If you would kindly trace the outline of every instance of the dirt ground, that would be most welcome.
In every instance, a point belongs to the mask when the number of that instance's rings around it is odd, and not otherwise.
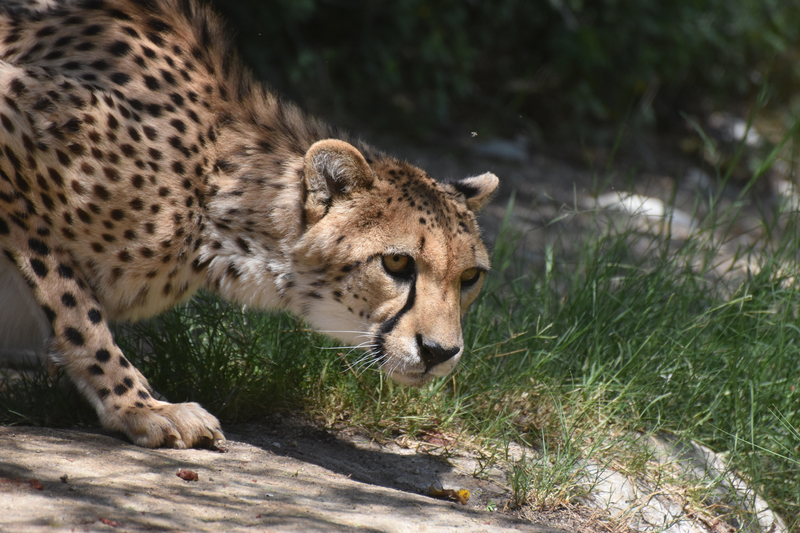
[[[308,425],[274,421],[267,425],[238,426],[228,433],[228,442],[219,450],[154,450],[137,447],[98,431],[20,427],[0,427],[0,532],[73,531],[285,531],[486,532],[537,532],[594,531],[586,520],[569,511],[549,515],[537,523],[515,518],[500,510],[509,495],[501,485],[491,480],[479,481],[473,477],[469,462],[452,457],[448,460],[392,445],[380,445],[355,436],[334,436]],[[435,480],[445,488],[466,488],[472,493],[467,505],[424,494]],[[494,512],[486,510],[490,502],[497,502]]]

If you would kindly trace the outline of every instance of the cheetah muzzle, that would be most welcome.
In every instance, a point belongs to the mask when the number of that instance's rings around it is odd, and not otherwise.
[[[48,357],[65,371],[94,406],[105,428],[123,433],[139,446],[204,446],[224,439],[217,420],[195,403],[171,404],[154,398],[147,381],[115,345],[107,322],[152,317],[204,288],[234,302],[261,309],[288,309],[324,332],[360,348],[389,375],[403,384],[418,385],[450,373],[463,354],[462,316],[479,291],[490,263],[474,216],[499,184],[492,173],[441,184],[416,167],[348,138],[305,114],[255,83],[238,62],[214,14],[192,2],[175,0],[34,0],[0,5],[0,272],[30,303],[29,318],[50,334]],[[6,293],[0,292],[0,306],[15,306]],[[0,323],[0,343],[12,329]]]

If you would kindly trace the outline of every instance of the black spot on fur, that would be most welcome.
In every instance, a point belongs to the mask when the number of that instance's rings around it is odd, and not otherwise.
[[[131,49],[130,45],[124,41],[116,41],[109,46],[108,51],[113,55],[117,57],[123,57],[129,53]]]
[[[55,312],[48,306],[44,305],[42,309],[46,317],[51,324],[53,323],[57,316]]]
[[[151,41],[155,45],[160,48],[161,48],[166,44],[163,38],[155,32],[146,32],[147,39]]]
[[[17,78],[15,78],[10,82],[9,87],[12,93],[19,95],[26,91],[27,89],[23,82],[22,82]]]
[[[122,72],[115,72],[109,77],[112,82],[120,86],[123,86],[130,82],[131,78],[129,74]]]
[[[246,240],[240,237],[238,238],[237,238],[236,242],[239,247],[245,254],[249,254],[251,253],[251,249]]]
[[[53,26],[45,26],[37,31],[35,34],[38,38],[46,37],[52,35],[56,33],[56,28]]]
[[[118,171],[114,168],[110,167],[104,167],[103,170],[105,177],[111,181],[116,182],[120,181],[121,178]]]
[[[63,187],[64,183],[63,177],[61,175],[58,171],[52,168],[48,167],[47,169],[49,177],[54,184],[59,187]]]
[[[103,186],[98,184],[94,186],[93,191],[95,195],[101,200],[106,201],[110,198],[110,194],[107,189]]]
[[[86,149],[82,144],[78,143],[71,143],[68,147],[71,153],[75,155],[80,156],[85,155],[86,151]]]
[[[76,346],[83,346],[85,341],[83,335],[76,329],[71,327],[67,327],[64,331],[64,337],[71,343]]]
[[[119,147],[121,151],[125,157],[132,158],[136,156],[138,152],[137,151],[132,145],[128,144],[123,144]]]
[[[89,319],[93,324],[97,324],[101,322],[102,320],[102,315],[98,309],[94,308],[89,311],[87,315]]]
[[[69,265],[59,264],[57,270],[60,277],[64,279],[72,279],[74,276],[74,271]]]
[[[77,306],[77,301],[75,297],[72,293],[67,292],[62,294],[61,301],[64,306],[69,308],[73,308]]]
[[[164,69],[159,69],[163,80],[168,84],[173,86],[177,85],[177,81],[172,73]],[[167,55],[166,60],[170,66],[174,66],[171,58]]]
[[[69,166],[71,163],[71,158],[65,153],[59,150],[56,150],[56,155],[60,163],[65,166]]]
[[[168,24],[162,20],[154,17],[147,20],[147,24],[152,30],[159,33],[163,33],[171,31],[172,27]]]
[[[132,19],[128,14],[118,9],[113,8],[108,10],[108,13],[112,18],[123,21],[131,21]]]
[[[45,263],[38,259],[32,258],[29,262],[31,267],[37,277],[44,278],[48,275],[49,271]]]
[[[33,237],[28,240],[28,245],[31,250],[35,253],[39,255],[44,256],[49,255],[50,251],[49,247],[42,241]]]
[[[12,122],[9,118],[9,117],[2,113],[0,113],[0,121],[2,121],[3,126],[8,132],[12,134],[15,132],[15,128],[13,123]]]
[[[89,66],[96,70],[100,71],[104,71],[109,69],[110,68],[110,64],[104,60],[100,59],[100,60],[93,61]]]
[[[145,135],[148,139],[152,141],[157,140],[158,136],[156,131],[153,127],[149,126],[143,126],[143,131]]]
[[[147,74],[144,78],[145,84],[148,89],[152,91],[156,91],[160,89],[160,84],[156,78]]]

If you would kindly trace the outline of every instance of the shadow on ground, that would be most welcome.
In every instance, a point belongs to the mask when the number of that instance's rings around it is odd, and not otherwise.
[[[268,430],[259,437],[257,426],[245,427],[244,443],[233,439],[224,446],[225,451],[142,449],[106,435],[83,431],[24,427],[1,427],[0,437],[0,532],[74,530],[79,531],[241,531],[246,530],[289,531],[428,531],[560,531],[450,502],[394,489],[406,471],[423,473],[426,467],[414,455],[402,456],[378,450],[368,450],[323,434],[305,436],[297,434],[279,443]],[[176,475],[181,469],[198,473],[198,481],[185,481]],[[393,471],[384,471],[380,465],[392,464]],[[284,447],[295,450],[287,454]]]

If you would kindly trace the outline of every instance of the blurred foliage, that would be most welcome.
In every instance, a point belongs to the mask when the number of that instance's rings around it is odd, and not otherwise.
[[[772,96],[789,100],[800,77],[798,46],[800,39],[800,2],[783,0],[513,0],[243,0],[233,1],[213,0],[237,35],[243,55],[259,75],[287,94],[323,114],[346,110],[375,119],[408,119],[405,124],[445,124],[457,117],[492,116],[494,120],[518,116],[547,128],[569,120],[614,121],[632,112],[651,122],[676,116],[678,111],[696,108],[705,100],[738,99],[750,95],[767,77],[776,87]]]

